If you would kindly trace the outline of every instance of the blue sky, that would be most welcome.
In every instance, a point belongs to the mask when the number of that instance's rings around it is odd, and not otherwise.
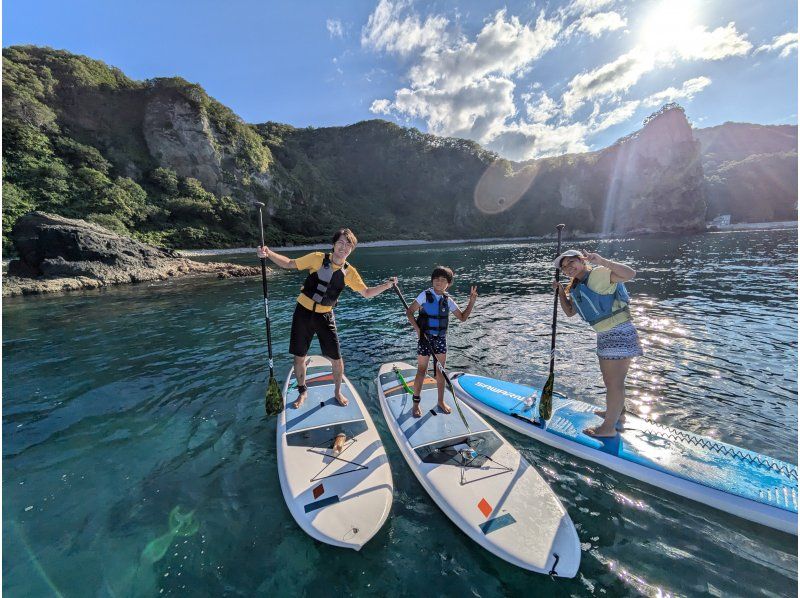
[[[514,160],[602,148],[640,127],[643,118],[669,100],[681,102],[694,126],[703,127],[733,121],[769,124],[797,123],[797,3],[792,0],[587,0],[496,2],[490,0],[432,1],[275,2],[246,0],[211,1],[6,0],[3,4],[3,45],[26,44],[45,45],[87,55],[118,67],[135,79],[178,75],[199,84],[248,122],[280,121],[300,127],[344,125],[371,118],[384,118],[431,133],[469,138]]]

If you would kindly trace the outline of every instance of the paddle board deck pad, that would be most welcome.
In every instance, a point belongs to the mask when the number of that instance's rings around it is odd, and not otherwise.
[[[289,510],[302,529],[315,539],[333,545],[359,550],[382,526],[389,514],[393,496],[393,484],[388,459],[374,424],[356,390],[346,378],[342,381],[341,392],[348,400],[348,406],[341,406],[334,396],[334,384],[330,361],[320,356],[309,356],[307,360],[306,382],[309,396],[298,410],[292,407],[298,396],[294,369],[290,370],[284,388],[285,409],[277,417],[277,457],[280,485]],[[343,449],[337,456],[333,454],[334,439],[341,433],[346,434]]]
[[[422,418],[412,417],[412,396],[401,383],[398,371],[411,388],[417,367],[401,362],[385,363],[380,369],[377,383],[380,405],[390,430],[402,453],[418,480],[441,510],[470,538],[497,556],[527,570],[564,577],[575,577],[581,558],[579,541],[573,523],[558,498],[535,469],[477,413],[466,405],[461,405],[467,427],[449,397],[452,413],[448,415],[439,409],[435,379],[426,378],[421,395]]]
[[[583,433],[584,429],[599,425],[601,420],[594,412],[596,407],[585,402],[553,396],[553,416],[543,427],[538,421],[538,403],[541,389],[486,377],[455,373],[452,377],[457,395],[475,409],[508,427],[545,443],[639,480],[737,516],[792,534],[798,534],[798,473],[796,465],[702,436],[642,419],[628,413],[622,429],[615,438],[597,439]],[[526,399],[533,399],[529,408]]]

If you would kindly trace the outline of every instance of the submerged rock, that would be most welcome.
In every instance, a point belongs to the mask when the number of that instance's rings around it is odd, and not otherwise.
[[[190,275],[199,276],[216,276],[222,278],[258,275],[261,268],[216,262],[203,263],[184,258],[172,250],[155,247],[117,234],[96,224],[41,212],[32,212],[17,220],[11,235],[20,258],[10,261],[7,277],[3,281],[2,296],[9,296],[97,288],[113,285],[166,279]]]

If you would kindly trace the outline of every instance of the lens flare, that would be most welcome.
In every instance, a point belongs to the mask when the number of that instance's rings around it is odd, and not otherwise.
[[[505,160],[499,159],[489,165],[476,186],[474,193],[474,202],[476,207],[485,214],[499,214],[513,207],[530,187],[539,172],[539,163],[533,163],[520,166]]]

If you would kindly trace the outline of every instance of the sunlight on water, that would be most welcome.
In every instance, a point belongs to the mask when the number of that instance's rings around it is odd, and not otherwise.
[[[376,402],[374,378],[381,362],[413,359],[415,342],[396,297],[389,292],[369,301],[347,292],[336,310],[347,373],[363,397],[385,443],[394,476],[395,501],[387,524],[358,554],[316,543],[299,529],[286,508],[277,479],[275,421],[262,415],[267,369],[260,279],[142,284],[103,291],[3,301],[4,592],[9,596],[326,595],[522,595],[529,596],[792,595],[797,583],[796,539],[692,503],[499,428],[551,485],[575,522],[584,554],[578,578],[556,581],[521,570],[483,551],[447,520],[422,490],[391,439]],[[633,365],[628,381],[630,412],[795,463],[797,440],[797,235],[793,230],[671,238],[619,239],[574,244],[632,264],[638,274],[630,286],[634,316],[647,354]],[[479,300],[469,321],[452,325],[448,367],[515,381],[541,384],[547,376],[552,306],[550,262],[555,242],[413,246],[405,248],[359,248],[351,258],[370,285],[396,273],[407,298],[426,288],[434,263],[455,268],[454,299],[463,307],[470,284],[478,284]],[[555,389],[602,406],[603,386],[595,355],[595,336],[580,321],[559,316]],[[278,271],[270,279],[277,377],[282,380],[290,364],[287,354],[291,313],[302,275]],[[251,256],[236,256],[231,261],[253,263]],[[721,261],[710,269],[710,255]]]

